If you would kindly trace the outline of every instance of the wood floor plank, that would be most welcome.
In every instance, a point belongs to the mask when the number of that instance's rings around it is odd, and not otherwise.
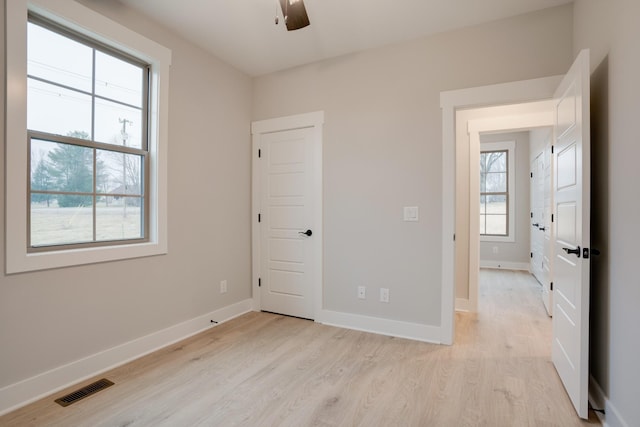
[[[1,417],[0,426],[296,426],[489,426],[553,426],[562,427],[599,425],[594,415],[590,421],[579,420],[550,361],[551,343],[551,320],[546,315],[540,296],[540,287],[532,276],[521,272],[483,270],[480,276],[479,313],[456,313],[456,337],[454,346],[442,346],[320,325],[312,322],[268,313],[250,313],[101,375],[115,382],[113,386],[66,408],[53,403],[54,399],[95,380],[90,380]]]

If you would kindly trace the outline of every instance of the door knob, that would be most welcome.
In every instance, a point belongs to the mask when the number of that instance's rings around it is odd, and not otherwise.
[[[537,227],[539,227],[540,224],[538,223],[533,223],[532,226]]]
[[[574,254],[578,257],[582,256],[581,255],[581,249],[579,245],[576,249],[562,248],[567,254]]]
[[[541,231],[545,231],[547,229],[544,227],[539,227],[540,232]]]
[[[303,232],[299,232],[299,234],[305,235],[307,236],[311,236],[313,234],[311,230],[309,229],[307,229],[307,230]]]

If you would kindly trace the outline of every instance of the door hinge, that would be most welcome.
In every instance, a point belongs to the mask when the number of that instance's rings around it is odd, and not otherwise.
[[[533,178],[533,172],[530,173],[531,178]]]
[[[453,236],[453,240],[455,243],[456,239],[456,235],[454,232]]]
[[[532,258],[533,258],[533,254],[531,251],[530,256]]]
[[[261,158],[261,149],[259,149],[258,152],[258,157]]]
[[[553,224],[554,220],[554,214],[552,214],[551,217],[551,221]]]
[[[551,152],[553,155],[554,151],[554,147],[552,144],[551,148]]]
[[[533,218],[533,212],[531,212],[530,215],[531,218]]]
[[[259,278],[258,281],[258,286],[261,287],[261,278]]]
[[[550,290],[553,291],[553,282],[550,282]]]
[[[258,217],[258,221],[260,224],[261,220],[261,215],[259,212]]]

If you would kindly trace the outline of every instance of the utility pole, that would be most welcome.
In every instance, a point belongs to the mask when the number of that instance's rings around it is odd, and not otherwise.
[[[134,123],[127,119],[123,119],[119,118],[119,121],[122,125],[121,135],[124,148],[127,146],[127,142],[128,134],[126,130],[126,125],[131,125]],[[126,153],[123,153],[122,176],[122,189],[124,194],[128,193],[127,192],[126,175]],[[122,196],[124,204],[123,213],[123,217],[126,218],[127,216],[127,198]]]

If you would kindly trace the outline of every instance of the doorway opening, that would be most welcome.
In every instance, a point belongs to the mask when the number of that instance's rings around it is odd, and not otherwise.
[[[531,271],[531,237],[538,237],[532,231],[530,190],[532,173],[530,169],[531,157],[536,155],[537,147],[544,144],[554,122],[552,99],[533,102],[460,110],[456,112],[456,230],[457,244],[455,249],[456,275],[456,311],[478,311],[479,268],[502,268]],[[488,161],[498,155],[501,161],[490,166]],[[485,159],[484,166],[491,168],[486,171],[481,170],[481,159]],[[542,243],[539,251],[542,259]]]
[[[558,86],[562,80],[564,76],[555,76],[531,80],[450,91],[441,93],[442,123],[443,182],[442,193],[442,239],[441,244],[443,257],[441,269],[442,284],[441,301],[441,342],[445,344],[453,344],[455,303],[455,278],[456,274],[455,251],[456,245],[459,241],[456,237],[456,174],[456,111],[492,105],[504,105],[552,99]]]

